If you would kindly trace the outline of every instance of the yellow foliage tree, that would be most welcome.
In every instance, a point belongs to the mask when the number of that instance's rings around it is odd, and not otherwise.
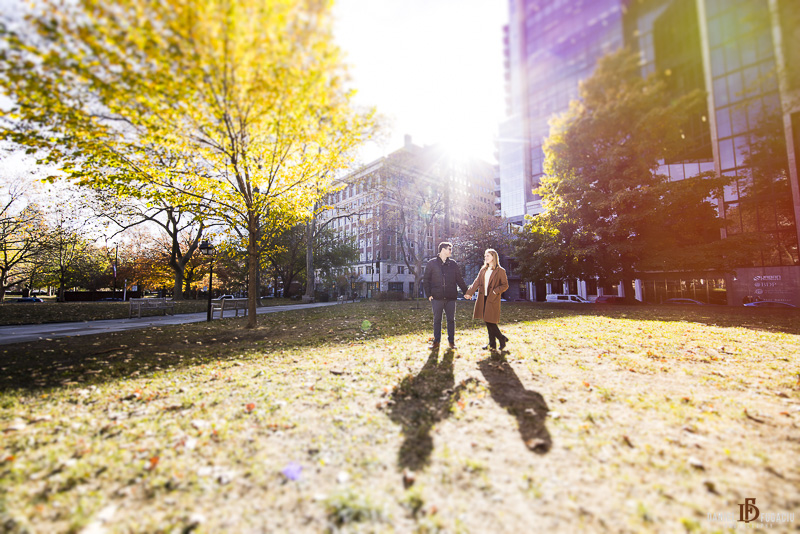
[[[331,37],[331,2],[327,0],[125,0],[112,3],[84,0],[73,3],[45,0],[37,4],[21,31],[1,30],[5,45],[0,53],[0,88],[14,99],[14,109],[4,114],[0,137],[42,152],[81,185],[116,189],[118,194],[182,205],[193,203],[224,223],[247,251],[249,271],[249,327],[255,326],[260,229],[266,225],[287,225],[310,216],[315,201],[324,194],[335,170],[347,166],[355,148],[372,132],[373,112],[353,107],[342,58]]]

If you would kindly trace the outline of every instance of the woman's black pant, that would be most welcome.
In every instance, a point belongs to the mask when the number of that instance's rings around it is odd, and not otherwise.
[[[485,321],[488,333],[489,339],[489,347],[496,347],[496,340],[500,340],[504,337],[500,331],[497,323],[491,323]],[[484,298],[484,317],[485,313],[486,302],[488,299]]]
[[[500,340],[504,337],[500,331],[497,323],[492,323],[486,322],[487,329],[489,338],[489,343],[490,347],[496,347],[496,340]]]

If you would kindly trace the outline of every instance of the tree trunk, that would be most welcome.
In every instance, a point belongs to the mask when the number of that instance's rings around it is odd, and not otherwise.
[[[258,216],[252,209],[248,211],[248,245],[247,249],[248,253],[248,317],[247,328],[255,328],[257,323],[257,319],[256,315],[257,311],[258,286],[257,273],[259,260],[258,239],[258,231],[259,229]]]
[[[289,298],[290,294],[290,290],[291,284],[294,278],[290,272],[288,275],[284,273],[283,278],[283,298]]]
[[[305,294],[303,298],[304,303],[314,302],[315,290],[315,274],[313,266],[313,238],[315,230],[316,217],[312,215],[312,217],[306,226],[306,275],[307,281]]]
[[[175,274],[173,289],[173,300],[183,300],[183,283],[184,279],[183,274],[183,270],[176,267],[173,267]]]
[[[59,284],[59,288],[57,294],[57,301],[60,302],[65,302],[65,294],[66,288],[65,283],[66,283],[63,277],[60,277]]]
[[[632,303],[636,302],[635,296],[635,292],[634,279],[632,275],[623,275],[622,284],[623,282],[624,301],[628,303]]]
[[[169,264],[175,273],[175,277],[173,289],[173,300],[183,300],[183,283],[185,279],[185,269],[195,250],[198,246],[205,226],[201,224],[192,242],[184,255],[180,252],[179,234],[177,229],[170,234],[172,239],[172,249]]]

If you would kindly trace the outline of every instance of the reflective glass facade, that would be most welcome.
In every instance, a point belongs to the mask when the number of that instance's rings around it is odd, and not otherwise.
[[[784,126],[769,0],[730,1],[706,0],[705,5],[712,86],[720,172],[734,179],[723,193],[728,236],[743,232],[758,232],[763,236],[761,250],[752,260],[752,267],[800,265]]]
[[[543,142],[549,133],[549,121],[552,116],[567,110],[570,101],[578,97],[578,82],[590,75],[601,56],[620,47],[623,42],[622,20],[624,0],[510,0],[510,20],[507,38],[507,77],[511,118],[503,126],[499,146],[502,213],[513,220],[521,219],[527,203],[535,199],[531,189],[538,185],[543,165]],[[521,130],[523,139],[516,142],[516,147],[509,146],[512,138],[504,136]]]
[[[659,171],[676,181],[714,170],[733,178],[719,204],[728,222],[724,233],[729,236],[744,232],[760,232],[762,247],[747,267],[799,266],[797,212],[796,158],[787,153],[787,138],[793,155],[799,134],[787,135],[786,123],[797,123],[799,109],[789,109],[781,94],[776,56],[781,50],[786,64],[784,79],[795,92],[800,84],[800,67],[795,63],[800,54],[800,2],[793,0],[510,0],[510,20],[506,40],[509,119],[501,126],[500,161],[501,200],[504,216],[520,220],[543,171],[542,141],[549,135],[549,119],[568,109],[569,101],[577,98],[579,82],[590,76],[600,56],[627,44],[640,52],[643,76],[655,71],[671,73],[668,80],[677,95],[697,88],[710,92],[708,112],[687,127],[691,150],[676,161],[664,161]]]
[[[526,186],[525,155],[528,145],[523,134],[520,115],[509,119],[500,125],[499,131],[500,139],[498,146],[498,157],[500,168],[501,210],[504,216],[515,222],[521,222],[525,213]]]

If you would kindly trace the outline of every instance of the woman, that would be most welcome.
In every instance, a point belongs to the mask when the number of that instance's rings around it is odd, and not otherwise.
[[[501,296],[509,287],[506,272],[499,264],[498,253],[493,249],[487,249],[484,255],[485,263],[474,282],[468,290],[464,297],[471,298],[477,291],[477,297],[473,317],[477,319],[483,319],[486,324],[490,343],[482,349],[497,349],[496,340],[499,341],[499,349],[503,351],[509,339],[501,333],[497,324],[500,318]]]

